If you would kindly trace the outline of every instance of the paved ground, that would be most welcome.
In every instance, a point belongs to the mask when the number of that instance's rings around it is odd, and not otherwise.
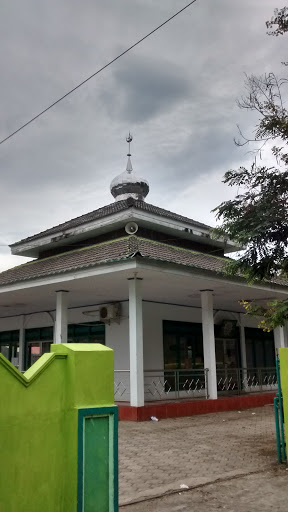
[[[165,497],[143,502],[133,505],[124,506],[120,512],[190,512],[194,511],[201,512],[218,512],[222,510],[226,512],[272,512],[287,512],[288,480],[288,472],[282,467],[274,470],[251,474],[248,476],[238,477],[221,482],[210,484],[184,492],[177,492]]]
[[[119,429],[120,505],[131,503],[179,490],[182,495],[177,494],[178,500],[185,499],[187,492],[180,491],[182,483],[190,488],[204,485],[205,491],[198,488],[195,505],[202,492],[208,493],[207,484],[220,480],[217,486],[226,486],[225,480],[233,478],[233,482],[239,481],[237,477],[257,472],[261,481],[261,472],[266,471],[277,470],[273,405],[239,412],[236,411],[165,420],[157,422],[120,422]],[[147,502],[145,508],[146,512],[159,509],[152,507],[154,502]],[[128,507],[126,512],[138,511],[145,509]],[[181,508],[172,508],[171,510],[189,510],[180,504]],[[283,477],[288,481],[288,472],[284,472]],[[285,495],[288,499],[288,490]]]

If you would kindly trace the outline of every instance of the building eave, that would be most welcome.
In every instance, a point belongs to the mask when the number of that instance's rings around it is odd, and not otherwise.
[[[135,270],[137,264],[135,259],[129,260],[120,260],[111,262],[101,263],[89,266],[89,268],[76,269],[76,270],[71,269],[40,278],[33,278],[21,281],[16,281],[9,284],[0,286],[0,294],[12,292],[20,290],[35,288],[55,284],[64,284],[73,281],[88,278],[93,276],[109,274],[116,272],[130,270]]]
[[[210,226],[202,225],[191,219],[177,220],[173,219],[168,216],[164,217],[160,215],[136,208],[132,206],[126,210],[105,216],[96,220],[84,223],[76,227],[60,230],[51,234],[40,236],[35,239],[27,239],[10,245],[12,254],[35,258],[39,257],[40,253],[48,249],[59,249],[59,253],[62,247],[80,242],[85,239],[95,237],[123,228],[123,235],[126,223],[130,221],[136,222],[139,226],[173,235],[181,238],[186,239],[224,250],[225,254],[242,249],[232,242],[221,239],[215,239],[211,237],[212,228]]]
[[[137,264],[137,269],[155,270],[158,269],[162,272],[172,273],[182,275],[198,275],[196,276],[209,279],[213,279],[213,281],[220,282],[226,285],[232,284],[236,284],[247,289],[257,289],[269,292],[273,291],[288,294],[288,283],[287,285],[271,282],[259,281],[252,284],[248,284],[244,277],[228,275],[223,272],[208,270],[167,261],[160,259],[153,259],[146,257],[135,256],[135,260]]]
[[[66,280],[77,279],[83,277],[82,273],[88,271],[95,276],[95,269],[104,268],[110,268],[126,263],[130,265],[132,261],[152,263],[160,266],[169,265],[176,269],[185,269],[185,272],[206,276],[228,282],[242,282],[247,286],[245,279],[237,276],[230,277],[225,274],[225,263],[230,260],[223,257],[174,246],[165,243],[134,236],[124,237],[64,253],[27,263],[3,272],[0,276],[0,291],[7,290],[11,286],[15,289],[21,289],[24,283],[37,283],[31,285],[36,287],[39,283],[54,278],[59,284],[62,280],[62,276],[68,276]],[[271,290],[282,290],[286,294],[288,289],[286,282],[275,282],[259,283],[259,287]]]

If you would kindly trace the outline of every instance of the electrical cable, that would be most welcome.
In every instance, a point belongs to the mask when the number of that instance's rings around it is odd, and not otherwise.
[[[197,1],[193,0],[192,1],[154,29],[147,34],[120,54],[91,75],[65,94],[51,104],[46,108],[36,115],[13,132],[0,141],[0,145],[2,144],[33,122],[53,107],[59,103],[82,86],[116,61],[126,54],[138,45],[173,19]]]

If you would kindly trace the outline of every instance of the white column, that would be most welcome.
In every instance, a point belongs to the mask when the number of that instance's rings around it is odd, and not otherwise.
[[[58,344],[63,343],[67,343],[68,316],[68,292],[64,290],[56,291],[56,314],[54,334],[54,343]]]
[[[138,278],[129,279],[129,339],[130,361],[130,405],[135,407],[144,406],[144,377],[143,354],[143,324],[142,301],[142,280]]]
[[[21,315],[20,319],[19,320],[19,371],[23,372],[25,368],[24,369],[25,351],[25,328],[24,330],[25,324],[25,315]]]
[[[201,290],[202,321],[203,342],[204,356],[204,367],[208,369],[208,390],[210,399],[217,399],[217,388],[216,365],[215,340],[214,331],[213,304],[213,299],[212,290]]]
[[[240,345],[241,359],[242,369],[247,369],[247,361],[246,348],[245,329],[242,318],[241,314],[239,314],[239,318],[240,336]]]
[[[247,379],[247,356],[246,349],[245,328],[243,322],[242,316],[243,315],[239,314],[239,318],[240,338],[240,350],[241,356],[242,374],[240,374],[240,383],[242,380],[242,385],[244,390],[245,390],[248,384]]]
[[[286,322],[285,326],[275,328],[274,331],[274,337],[275,349],[283,348],[287,348],[288,346],[288,323]]]

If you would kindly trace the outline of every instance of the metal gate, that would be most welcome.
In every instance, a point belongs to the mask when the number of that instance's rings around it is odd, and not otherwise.
[[[278,390],[274,399],[275,424],[276,428],[276,436],[277,452],[278,462],[281,463],[286,461],[287,459],[286,445],[284,427],[283,399],[282,395],[279,356],[277,354],[276,359],[276,370]]]

